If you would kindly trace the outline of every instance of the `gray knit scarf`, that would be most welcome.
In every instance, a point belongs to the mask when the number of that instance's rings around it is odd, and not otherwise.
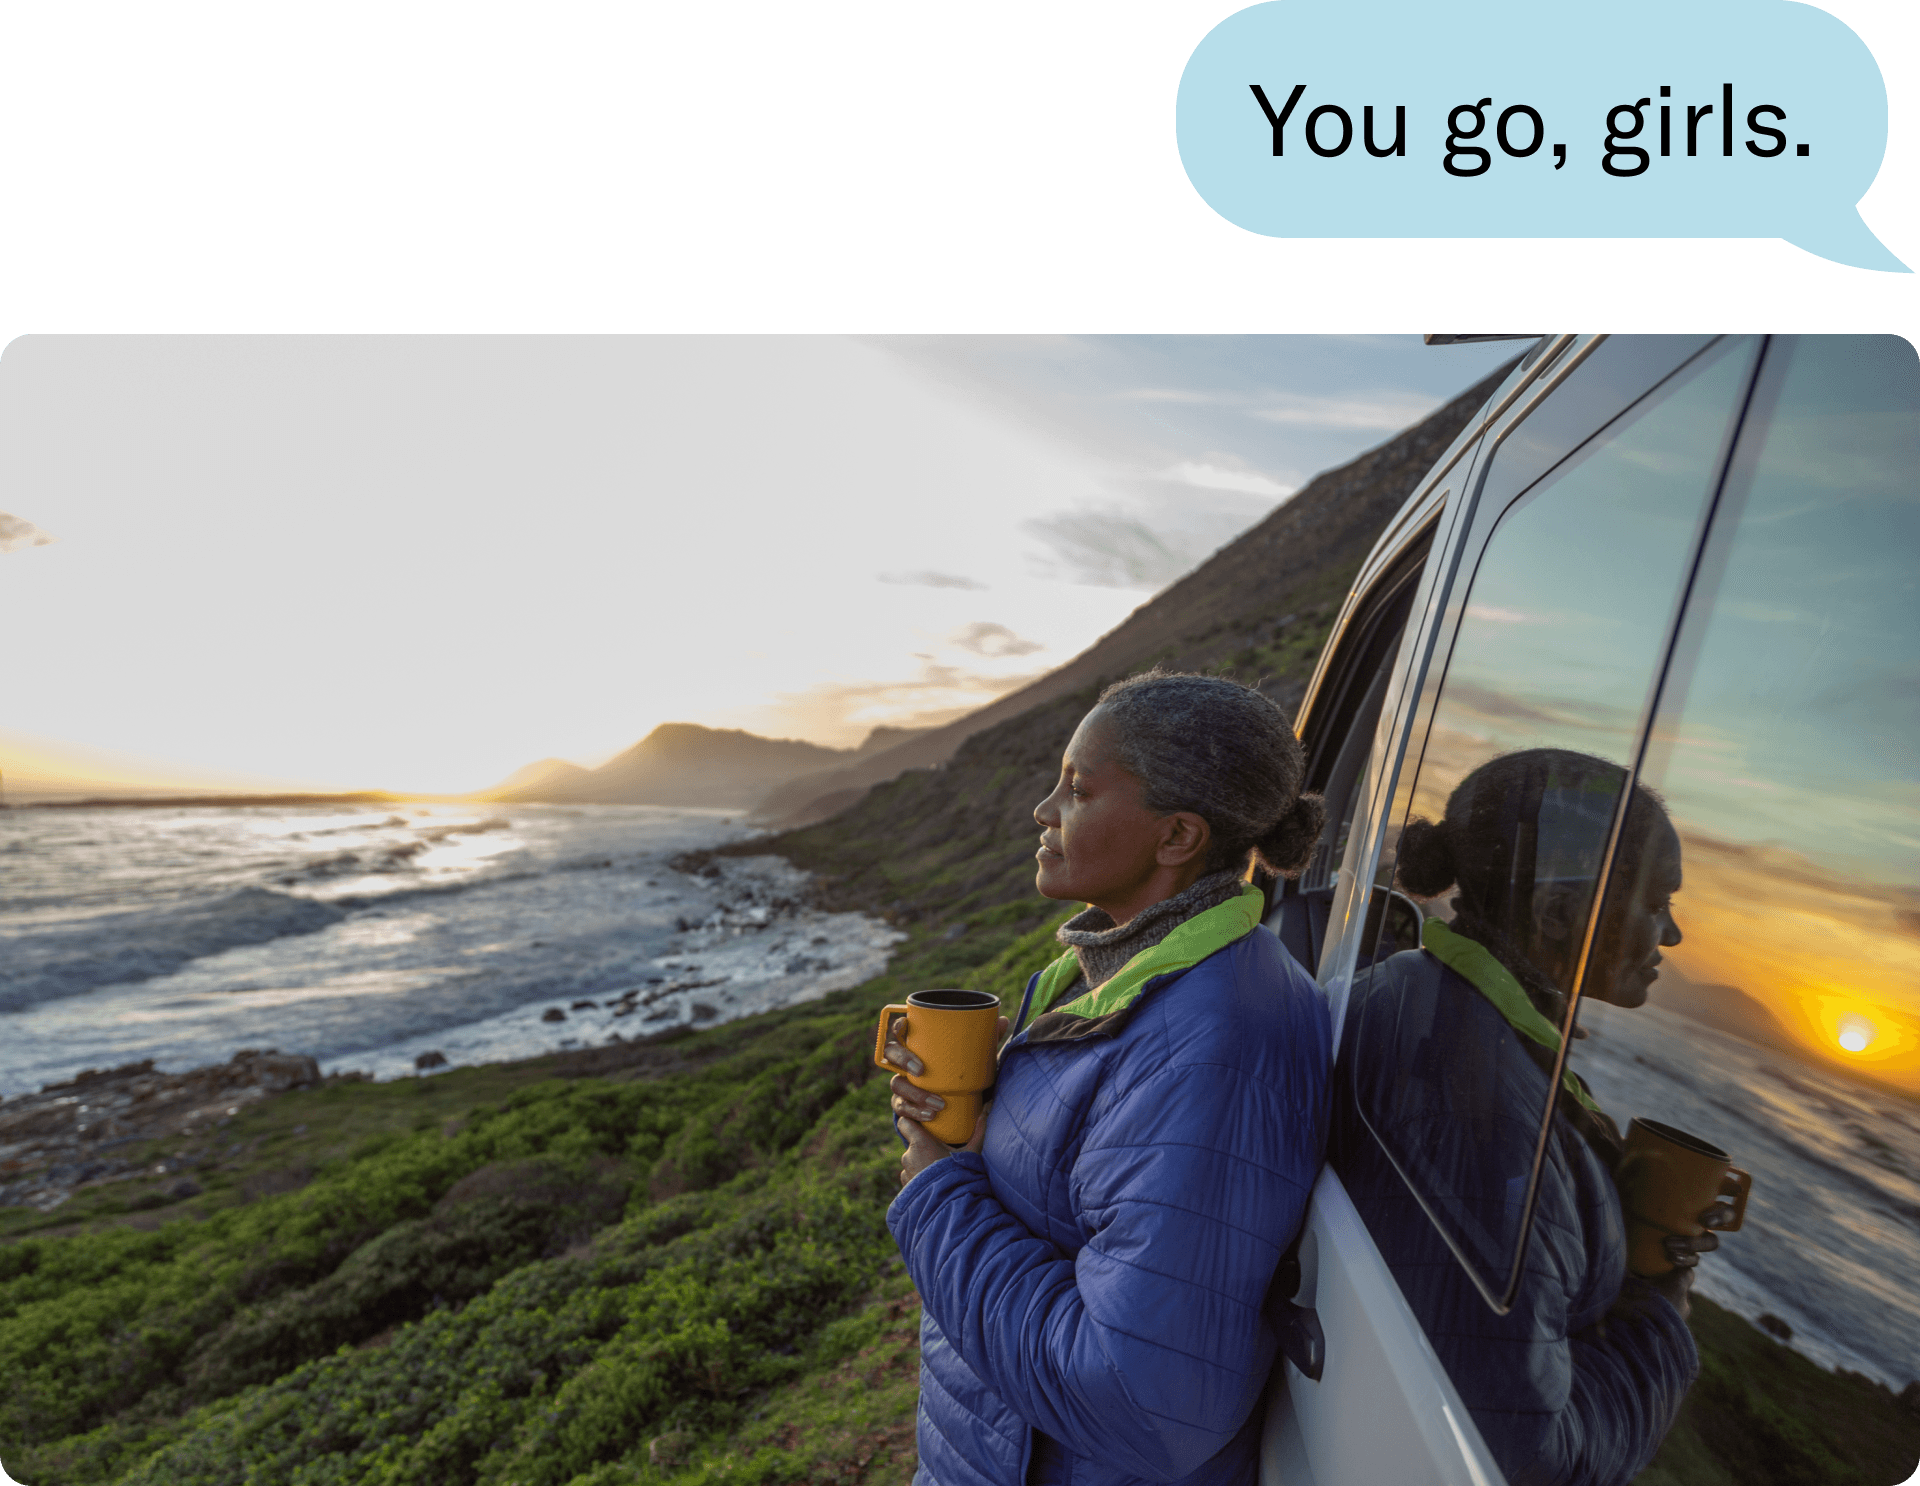
[[[1118,927],[1106,911],[1091,906],[1058,928],[1056,938],[1075,952],[1082,976],[1060,994],[1057,1006],[1108,981],[1137,955],[1159,943],[1178,925],[1241,894],[1246,885],[1240,872],[1228,869],[1203,876],[1177,895],[1151,906]]]

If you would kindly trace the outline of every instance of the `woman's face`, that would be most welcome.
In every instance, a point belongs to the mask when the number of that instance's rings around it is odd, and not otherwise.
[[[1034,819],[1042,827],[1035,884],[1042,896],[1081,901],[1105,910],[1117,923],[1181,890],[1202,875],[1208,831],[1202,818],[1183,811],[1159,817],[1141,803],[1142,783],[1113,758],[1110,743],[1112,723],[1099,707],[1084,717],[1063,755],[1060,779],[1053,792],[1034,810]]]
[[[1630,1008],[1644,1005],[1663,958],[1660,949],[1680,944],[1682,935],[1672,915],[1672,897],[1682,887],[1680,845],[1670,823],[1660,822],[1625,901],[1617,912],[1610,903],[1599,928],[1590,962],[1595,973],[1587,993],[1612,1004]]]

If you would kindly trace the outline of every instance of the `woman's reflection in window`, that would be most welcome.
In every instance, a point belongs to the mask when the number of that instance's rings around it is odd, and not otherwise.
[[[1492,759],[1460,781],[1439,822],[1411,821],[1399,841],[1397,880],[1415,898],[1436,898],[1453,887],[1451,924],[1428,919],[1421,947],[1384,959],[1355,991],[1344,1026],[1332,1157],[1398,1282],[1512,1486],[1626,1483],[1651,1460],[1699,1367],[1684,1320],[1695,1252],[1716,1246],[1715,1235],[1669,1242],[1677,1270],[1655,1284],[1627,1274],[1624,1218],[1611,1173],[1621,1154],[1621,1132],[1571,1071],[1559,1087],[1522,1277],[1508,1313],[1490,1307],[1408,1188],[1411,1182],[1477,1252],[1510,1254],[1520,1232],[1521,1205],[1605,842],[1625,774],[1619,766],[1567,749],[1533,749]],[[1680,942],[1670,903],[1681,882],[1679,841],[1657,796],[1634,790],[1586,976],[1586,993],[1628,1007],[1644,1004],[1666,947]]]
[[[1411,821],[1399,842],[1397,879],[1415,897],[1434,898],[1456,885],[1451,930],[1486,947],[1524,987],[1539,1010],[1558,1027],[1564,1020],[1565,1003],[1584,933],[1597,868],[1625,772],[1616,765],[1568,749],[1534,749],[1498,757],[1468,775],[1450,798],[1442,822]],[[1628,1008],[1643,1005],[1666,948],[1682,941],[1670,904],[1681,885],[1680,842],[1659,799],[1643,787],[1635,791],[1613,873],[1615,880],[1640,885],[1641,893],[1617,894],[1598,930],[1584,994]]]

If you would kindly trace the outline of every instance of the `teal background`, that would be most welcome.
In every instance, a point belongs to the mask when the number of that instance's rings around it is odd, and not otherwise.
[[[1190,50],[1235,4],[726,4],[151,4],[61,2],[0,9],[0,332],[398,332],[652,330],[1533,330],[1896,330],[1920,341],[1920,280],[1828,264],[1775,240],[1266,240],[1217,218],[1188,185],[1173,145],[1173,95]],[[1920,262],[1913,72],[1920,27],[1913,4],[1854,0],[1828,6],[1875,50],[1890,92],[1888,157],[1861,213],[1895,254]]]

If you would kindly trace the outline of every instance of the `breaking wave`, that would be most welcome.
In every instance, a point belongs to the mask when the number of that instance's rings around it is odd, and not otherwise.
[[[346,917],[346,910],[333,904],[261,887],[243,887],[212,900],[100,917],[14,935],[7,940],[5,968],[0,968],[0,1011],[16,1011],[41,1001],[82,994],[104,986],[129,983],[172,974],[190,962],[228,950],[322,930]]]

